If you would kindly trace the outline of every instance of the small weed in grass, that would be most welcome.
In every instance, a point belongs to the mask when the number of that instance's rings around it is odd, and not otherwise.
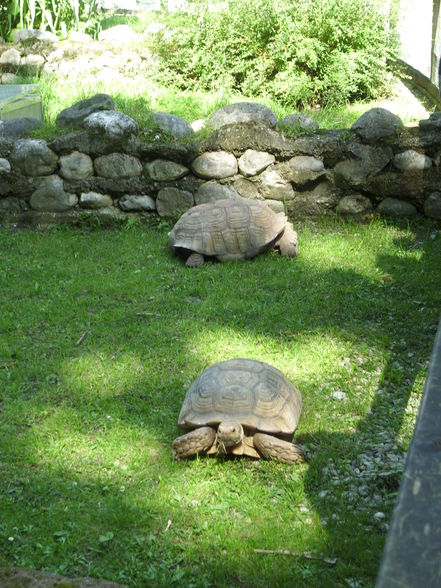
[[[167,227],[131,224],[116,230],[64,228],[43,232],[1,230],[0,308],[0,564],[46,569],[67,575],[104,577],[133,586],[151,585],[162,586],[338,586],[357,579],[361,586],[373,586],[424,381],[438,319],[441,232],[429,223],[396,225],[377,220],[361,225],[331,220],[298,225],[300,252],[295,260],[269,253],[246,263],[209,263],[192,271],[167,250]],[[200,458],[180,464],[171,460],[171,442],[178,434],[177,417],[188,386],[208,365],[234,357],[249,357],[273,364],[289,377],[302,392],[305,407],[295,439],[309,452],[309,464],[297,466],[244,459]],[[259,552],[289,550],[291,557]]]

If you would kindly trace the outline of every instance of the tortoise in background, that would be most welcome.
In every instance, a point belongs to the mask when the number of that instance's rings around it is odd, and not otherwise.
[[[263,201],[235,197],[197,205],[188,210],[177,222],[168,236],[169,247],[176,253],[181,253],[187,256],[186,266],[195,267],[203,264],[206,256],[226,261],[250,259],[270,248],[278,248],[283,256],[297,256],[298,246],[297,235],[284,213],[276,213]]]
[[[279,370],[265,363],[248,359],[234,359],[217,363],[205,370],[190,387],[185,398],[178,420],[179,427],[189,432],[175,439],[172,445],[173,456],[179,460],[201,454],[228,454],[270,458],[286,463],[301,462],[307,460],[301,448],[290,441],[297,427],[302,407],[302,398],[300,393]]]

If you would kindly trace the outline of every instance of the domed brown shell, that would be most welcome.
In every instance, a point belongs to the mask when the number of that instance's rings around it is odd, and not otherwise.
[[[300,392],[279,370],[265,363],[248,359],[234,359],[217,363],[207,369],[197,378],[188,391],[177,422],[182,429],[189,430],[204,426],[216,426],[223,421],[233,420],[240,423],[250,433],[257,431],[290,438],[297,427],[302,408],[302,400]]]
[[[237,197],[215,201],[198,205],[191,208],[180,218],[169,234],[169,244],[172,249],[181,249],[224,260],[251,258],[257,255],[276,240],[283,232],[288,218],[282,213],[275,213],[264,202]]]

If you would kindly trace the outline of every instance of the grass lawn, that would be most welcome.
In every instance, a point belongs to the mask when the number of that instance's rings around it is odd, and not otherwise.
[[[59,228],[43,232],[0,229],[0,565],[46,569],[67,575],[103,577],[133,586],[315,586],[373,586],[376,576],[402,468],[424,382],[440,310],[441,230],[427,221],[398,226],[377,220],[368,225],[329,220],[299,224],[299,258],[285,259],[272,252],[247,263],[209,263],[193,271],[169,254],[164,224],[129,225],[119,230]],[[179,463],[171,460],[171,442],[179,433],[176,420],[187,388],[203,369],[217,361],[243,356],[265,361],[280,369],[302,392],[305,407],[295,439],[309,452],[309,464],[289,466],[264,460],[204,458]],[[254,550],[288,550],[292,555],[258,553]]]

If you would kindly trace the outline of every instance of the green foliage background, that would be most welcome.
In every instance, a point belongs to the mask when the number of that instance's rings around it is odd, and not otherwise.
[[[152,47],[160,56],[163,64],[162,76],[167,81],[179,84],[182,89],[231,90],[249,96],[264,96],[275,99],[288,106],[335,105],[358,99],[373,99],[386,91],[389,82],[388,63],[396,53],[398,42],[390,22],[390,15],[381,14],[376,0],[251,0],[229,0],[229,11],[210,13],[204,8],[205,3],[199,3],[199,9],[187,14],[168,15],[168,28],[158,34]]]

